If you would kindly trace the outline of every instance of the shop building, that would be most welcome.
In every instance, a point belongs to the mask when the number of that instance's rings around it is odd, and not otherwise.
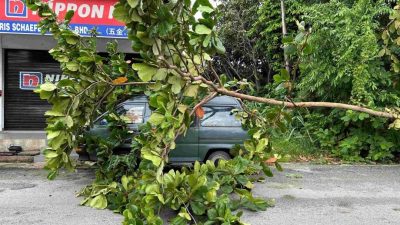
[[[37,23],[39,19],[35,12],[28,10],[22,0],[0,0],[0,152],[10,145],[20,145],[24,148],[35,148],[39,145],[44,145],[44,136],[45,120],[44,113],[51,106],[32,91],[46,80],[56,83],[61,79],[67,79],[61,72],[58,63],[52,58],[48,52],[56,44],[50,35],[41,35]],[[52,0],[51,7],[62,18],[68,10],[75,10],[75,15],[71,23],[71,29],[86,37],[95,26],[98,33],[98,47],[100,52],[105,50],[106,43],[111,40],[118,39],[120,50],[130,52],[130,44],[126,38],[125,26],[112,18],[113,6],[117,0]],[[32,140],[39,140],[36,145]]]

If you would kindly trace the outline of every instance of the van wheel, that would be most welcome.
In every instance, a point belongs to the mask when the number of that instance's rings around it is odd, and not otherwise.
[[[223,159],[224,160],[230,160],[232,158],[227,152],[221,151],[216,151],[209,155],[210,156],[206,159],[211,161],[216,165],[218,165],[219,160]]]

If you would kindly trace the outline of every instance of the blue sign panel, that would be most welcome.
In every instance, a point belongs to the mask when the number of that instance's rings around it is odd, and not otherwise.
[[[94,1],[84,0],[53,0],[48,2],[49,5],[60,18],[64,18],[66,13],[70,10],[76,11],[70,24],[71,30],[82,36],[90,36],[93,29],[96,29],[98,37],[121,38],[127,38],[127,31],[123,23],[116,21],[113,17],[114,5],[118,0],[98,0]],[[40,18],[35,11],[30,11],[22,0],[0,0],[0,9],[5,9],[0,11],[0,33],[25,34],[41,34],[37,24],[40,20]]]

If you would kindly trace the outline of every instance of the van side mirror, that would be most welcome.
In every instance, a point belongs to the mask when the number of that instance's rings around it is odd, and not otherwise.
[[[99,121],[99,125],[103,125],[103,126],[108,124],[108,121],[104,118]]]

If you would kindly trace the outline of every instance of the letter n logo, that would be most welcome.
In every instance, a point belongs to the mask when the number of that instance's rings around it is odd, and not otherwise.
[[[39,72],[20,72],[20,89],[25,90],[33,90],[40,86],[41,85],[43,81],[43,74]]]
[[[27,8],[23,1],[21,0],[5,0],[5,4],[6,6],[5,11],[6,17],[23,18],[27,18],[28,16],[27,12]]]

